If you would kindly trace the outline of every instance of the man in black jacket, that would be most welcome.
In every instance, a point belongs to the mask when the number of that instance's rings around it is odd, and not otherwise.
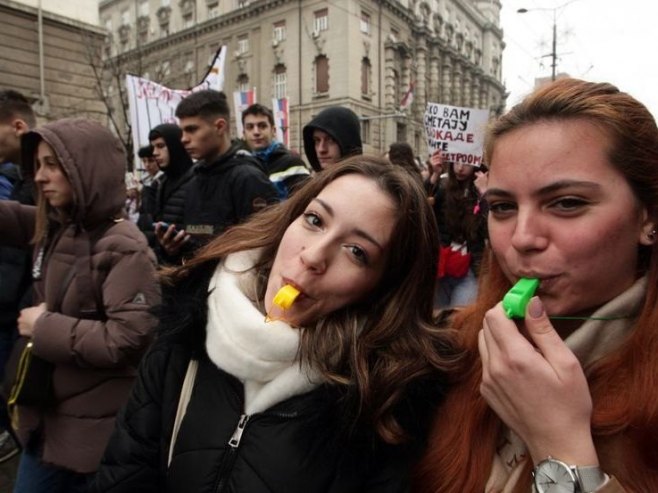
[[[281,199],[287,198],[294,187],[309,178],[310,172],[301,157],[293,154],[281,143],[276,141],[276,128],[272,111],[261,104],[256,103],[251,105],[242,112],[243,137],[252,154],[262,162],[272,182],[276,187]]]
[[[362,154],[362,143],[360,135],[360,122],[358,117],[351,109],[335,106],[324,109],[309,122],[303,129],[303,136],[305,153],[309,162],[316,172],[334,164],[340,160],[353,155]]]
[[[253,213],[279,200],[277,192],[260,163],[246,151],[241,151],[237,145],[231,145],[229,124],[230,120],[230,111],[225,93],[212,90],[202,90],[191,94],[181,101],[176,110],[182,132],[182,143],[190,157],[199,161],[194,168],[194,177],[188,184],[184,214],[183,229],[177,229],[171,224],[167,230],[156,225],[158,240],[169,256],[179,255],[184,242],[193,241],[195,246],[203,244],[232,225],[241,222]]]

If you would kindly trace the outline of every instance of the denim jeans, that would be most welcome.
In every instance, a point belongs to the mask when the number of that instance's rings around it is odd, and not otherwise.
[[[459,278],[447,276],[438,280],[435,291],[434,304],[435,309],[461,306],[468,305],[476,300],[478,288],[478,282],[472,270],[470,268],[466,276]]]
[[[94,474],[81,474],[55,466],[43,463],[36,452],[28,448],[23,451],[20,458],[14,490],[14,493],[87,493],[90,484]]]

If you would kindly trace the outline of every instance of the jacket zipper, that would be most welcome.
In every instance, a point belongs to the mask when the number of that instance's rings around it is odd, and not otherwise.
[[[237,457],[237,452],[250,415],[242,414],[232,435],[228,442],[229,447],[222,461],[215,489],[215,493],[221,493],[225,488],[229,474],[232,469]]]

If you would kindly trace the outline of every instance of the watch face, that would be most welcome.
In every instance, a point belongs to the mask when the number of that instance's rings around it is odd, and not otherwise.
[[[534,473],[534,479],[535,487],[538,493],[576,493],[577,483],[575,476],[567,465],[559,461],[549,459],[541,462],[537,467]]]

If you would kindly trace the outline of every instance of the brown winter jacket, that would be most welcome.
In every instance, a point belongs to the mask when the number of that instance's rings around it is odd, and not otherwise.
[[[38,438],[43,461],[83,473],[89,473],[96,470],[114,425],[115,415],[127,399],[136,374],[136,366],[148,344],[155,319],[147,310],[160,300],[154,257],[143,235],[133,223],[121,219],[125,195],[124,174],[125,156],[116,138],[101,125],[82,119],[68,119],[45,125],[23,137],[23,173],[33,175],[34,154],[39,141],[43,140],[52,146],[73,188],[74,204],[65,221],[53,209],[48,212],[50,226],[47,239],[36,245],[33,272],[35,291],[33,306],[45,302],[48,310],[35,321],[33,336],[33,353],[54,364],[53,385],[55,400],[53,408],[48,410],[20,407],[18,429],[21,441]],[[0,205],[0,243],[26,246],[34,236],[36,209],[4,200]],[[43,261],[39,262],[39,251],[43,251]]]

